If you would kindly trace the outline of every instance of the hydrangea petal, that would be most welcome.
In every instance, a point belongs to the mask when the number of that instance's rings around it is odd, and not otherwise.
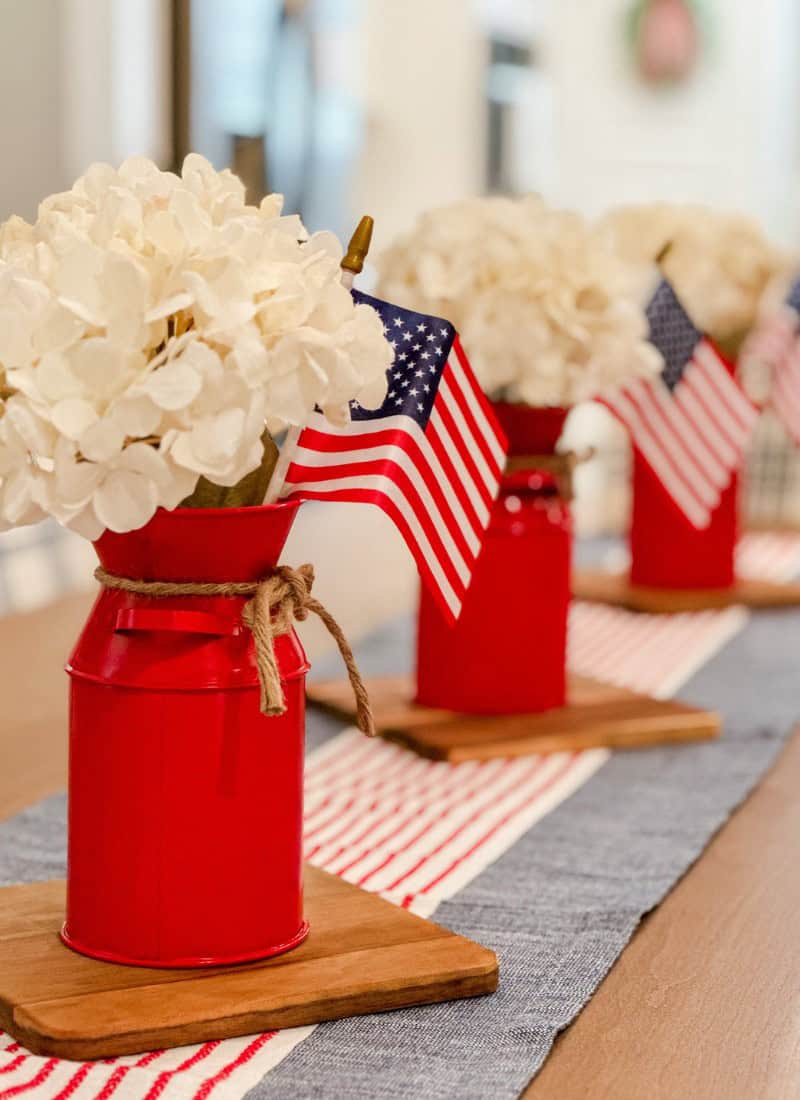
[[[96,400],[103,401],[122,391],[133,378],[135,365],[137,361],[136,353],[104,337],[94,337],[80,342],[69,350],[69,366],[72,373],[83,383],[84,393],[92,395]]]
[[[144,526],[153,516],[158,506],[159,493],[155,483],[135,471],[124,469],[112,469],[94,495],[93,503],[96,516],[103,527],[116,532],[126,532]]]
[[[128,395],[115,403],[111,416],[113,422],[119,426],[125,436],[136,438],[153,436],[158,432],[162,417],[162,412],[147,395]]]
[[[121,451],[125,442],[126,434],[123,428],[116,422],[109,418],[102,418],[97,420],[85,431],[80,436],[78,442],[81,455],[95,463],[102,463],[107,462]]]
[[[189,365],[179,360],[152,372],[144,384],[145,391],[155,404],[165,410],[178,410],[190,405],[202,388],[202,377]]]
[[[91,402],[78,398],[68,398],[57,403],[52,407],[51,418],[53,425],[65,436],[69,439],[77,440],[99,417]]]

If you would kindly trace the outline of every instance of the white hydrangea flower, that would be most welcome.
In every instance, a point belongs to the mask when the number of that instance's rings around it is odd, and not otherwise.
[[[341,283],[341,247],[330,233],[309,236],[298,217],[282,215],[282,197],[269,195],[258,207],[247,204],[242,183],[228,171],[218,172],[202,157],[190,155],[179,176],[137,157],[118,168],[94,164],[70,191],[45,199],[32,226],[15,217],[0,227],[0,463],[0,523],[19,524],[49,514],[92,538],[106,528],[123,532],[145,524],[159,506],[174,508],[204,476],[221,486],[232,486],[261,463],[265,425],[273,432],[304,422],[317,405],[340,416],[352,398],[372,407],[382,402],[392,353],[376,312],[354,302]]]
[[[711,336],[726,350],[734,354],[756,319],[760,300],[768,284],[787,266],[788,258],[768,241],[758,224],[747,216],[697,205],[684,205],[661,202],[619,208],[608,213],[600,222],[600,228],[620,254],[634,263],[651,264],[661,257],[660,264],[696,325]]]
[[[22,398],[14,396],[7,401],[4,417],[0,421],[0,528],[5,529],[38,521],[48,514],[44,505],[48,482],[53,466],[53,456],[57,442],[57,432],[46,422],[39,418]]]
[[[637,266],[623,262],[600,236],[576,214],[552,209],[533,196],[517,199],[491,197],[464,201],[424,214],[410,234],[398,241],[381,260],[381,291],[385,297],[411,307],[443,316],[456,325],[479,380],[491,397],[538,406],[566,406],[578,402],[638,375],[655,374],[663,364],[649,341],[645,312],[647,279]]]
[[[105,528],[122,533],[144,525],[159,507],[174,508],[193,490],[198,476],[184,470],[167,454],[144,442],[135,442],[118,451],[103,463],[86,461],[76,447],[63,437],[56,444],[51,476],[46,481],[43,507],[64,525],[91,539],[96,539]]]

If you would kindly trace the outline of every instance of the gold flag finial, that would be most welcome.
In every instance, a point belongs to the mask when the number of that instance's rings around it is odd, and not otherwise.
[[[355,275],[361,273],[370,247],[374,224],[373,217],[365,216],[360,219],[357,227],[350,240],[346,254],[340,265],[342,269]]]
[[[663,265],[674,245],[674,240],[668,240],[663,246],[655,258],[655,264],[660,267]]]

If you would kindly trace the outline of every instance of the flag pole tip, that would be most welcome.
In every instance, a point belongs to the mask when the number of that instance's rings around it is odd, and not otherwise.
[[[666,260],[673,247],[674,241],[669,239],[663,246],[655,258],[656,265],[660,267]]]
[[[365,216],[360,219],[357,227],[350,240],[347,251],[340,265],[343,270],[358,274],[362,271],[370,246],[374,227],[374,219],[369,216]]]

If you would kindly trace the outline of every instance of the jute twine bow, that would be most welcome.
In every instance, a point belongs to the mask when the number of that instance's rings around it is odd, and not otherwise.
[[[336,642],[346,667],[356,702],[358,727],[368,736],[374,736],[375,730],[368,694],[357,667],[352,650],[336,620],[318,600],[311,595],[314,578],[313,565],[305,564],[296,569],[286,566],[278,566],[271,575],[260,581],[226,583],[141,581],[109,574],[100,566],[95,571],[95,577],[104,587],[150,597],[214,596],[251,597],[243,609],[242,620],[253,634],[260,685],[260,710],[267,716],[282,715],[287,710],[274,649],[274,638],[288,633],[292,628],[293,621],[304,621],[311,612],[318,616]]]

